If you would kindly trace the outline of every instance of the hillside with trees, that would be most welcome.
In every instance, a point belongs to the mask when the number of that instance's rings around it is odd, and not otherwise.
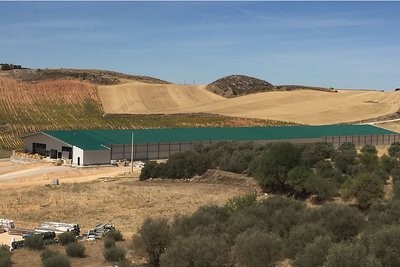
[[[167,163],[158,164],[151,162],[146,163],[141,176],[142,181],[152,177],[179,179],[201,174],[209,168],[217,168],[253,176],[266,192],[275,193],[271,197],[259,199],[256,193],[231,198],[222,206],[205,206],[198,209],[194,214],[186,216],[178,216],[170,222],[162,218],[150,218],[145,221],[133,239],[133,247],[136,253],[146,256],[150,266],[236,266],[257,267],[261,266],[328,267],[369,266],[367,267],[400,266],[400,243],[397,238],[400,233],[399,221],[400,205],[400,143],[391,144],[387,154],[379,158],[375,147],[366,144],[359,153],[352,144],[347,143],[336,149],[329,145],[320,143],[301,145],[282,143],[265,145],[229,143],[221,143],[210,146],[198,146],[192,150],[171,156]],[[349,205],[330,201],[334,197],[340,197],[349,201]],[[385,194],[384,184],[392,186],[393,194]],[[310,199],[317,206],[311,206],[301,200]]]

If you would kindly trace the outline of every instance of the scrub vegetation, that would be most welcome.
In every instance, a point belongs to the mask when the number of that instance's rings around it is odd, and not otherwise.
[[[400,243],[397,238],[400,233],[398,214],[400,207],[400,200],[390,200],[372,205],[368,211],[360,211],[357,207],[338,204],[325,204],[316,208],[306,207],[303,202],[281,196],[277,196],[254,202],[248,202],[245,195],[240,203],[248,203],[248,206],[239,205],[236,209],[230,209],[226,206],[203,206],[190,216],[178,216],[170,223],[162,218],[147,219],[133,238],[132,246],[135,253],[146,256],[150,266],[244,266],[248,267],[275,266],[284,261],[293,267],[342,266],[400,266]]]
[[[365,145],[359,153],[353,143],[345,143],[336,149],[328,143],[303,144],[281,143],[262,145],[251,143],[222,142],[208,146],[199,145],[190,150],[172,155],[166,163],[146,162],[140,176],[140,180],[146,180],[150,178],[162,178],[177,179],[188,178],[205,173],[207,169],[218,169],[238,173],[243,173],[256,179],[265,192],[293,196],[298,199],[310,198],[315,204],[333,197],[340,196],[345,200],[354,202],[361,209],[366,209],[374,203],[381,201],[384,197],[384,186],[390,182],[391,175],[396,185],[396,197],[398,193],[398,180],[400,180],[400,143],[393,143],[389,149],[389,155],[384,155],[379,158],[375,146]]]

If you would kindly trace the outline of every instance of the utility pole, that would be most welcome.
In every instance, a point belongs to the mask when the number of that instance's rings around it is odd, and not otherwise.
[[[133,165],[134,149],[134,133],[132,130],[132,135],[131,150],[131,173],[133,173]]]

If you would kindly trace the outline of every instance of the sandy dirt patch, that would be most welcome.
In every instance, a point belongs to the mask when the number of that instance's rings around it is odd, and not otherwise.
[[[279,92],[265,92],[228,99],[207,91],[203,86],[165,85],[152,85],[135,82],[131,82],[120,85],[98,87],[98,93],[106,113],[123,114],[146,114],[203,113],[211,113],[229,116],[286,121],[315,125],[358,121],[395,113],[400,108],[400,92],[386,92],[362,90],[340,90],[336,93],[311,90],[302,90]]]

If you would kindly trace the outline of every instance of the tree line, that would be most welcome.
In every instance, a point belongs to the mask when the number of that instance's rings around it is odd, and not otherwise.
[[[248,267],[273,266],[283,261],[288,261],[292,267],[346,267],[350,266],[375,267],[391,267],[400,266],[400,225],[400,200],[396,199],[374,204],[365,212],[356,207],[338,204],[324,204],[315,208],[306,207],[303,202],[282,196],[275,196],[258,202],[256,196],[253,194],[228,200],[224,206],[205,206],[198,209],[194,214],[187,216],[178,216],[171,223],[163,218],[147,218],[133,238],[133,247],[137,253],[147,256],[150,266],[159,267],[180,266],[185,267],[218,266],[244,266]]]
[[[242,173],[254,177],[262,188],[267,192],[282,194],[300,199],[310,198],[317,203],[335,196],[341,196],[346,200],[355,200],[360,209],[366,209],[384,197],[384,186],[392,176],[394,194],[400,194],[400,142],[393,143],[388,150],[388,154],[378,158],[378,150],[373,145],[366,145],[358,152],[354,144],[346,143],[335,149],[331,144],[323,143],[302,144],[284,143],[275,143],[262,145],[254,143],[221,142],[210,145],[196,145],[190,150],[171,155],[166,163],[146,162],[140,176],[140,181],[152,178],[185,179],[205,173],[207,169],[218,169],[238,173]]]

